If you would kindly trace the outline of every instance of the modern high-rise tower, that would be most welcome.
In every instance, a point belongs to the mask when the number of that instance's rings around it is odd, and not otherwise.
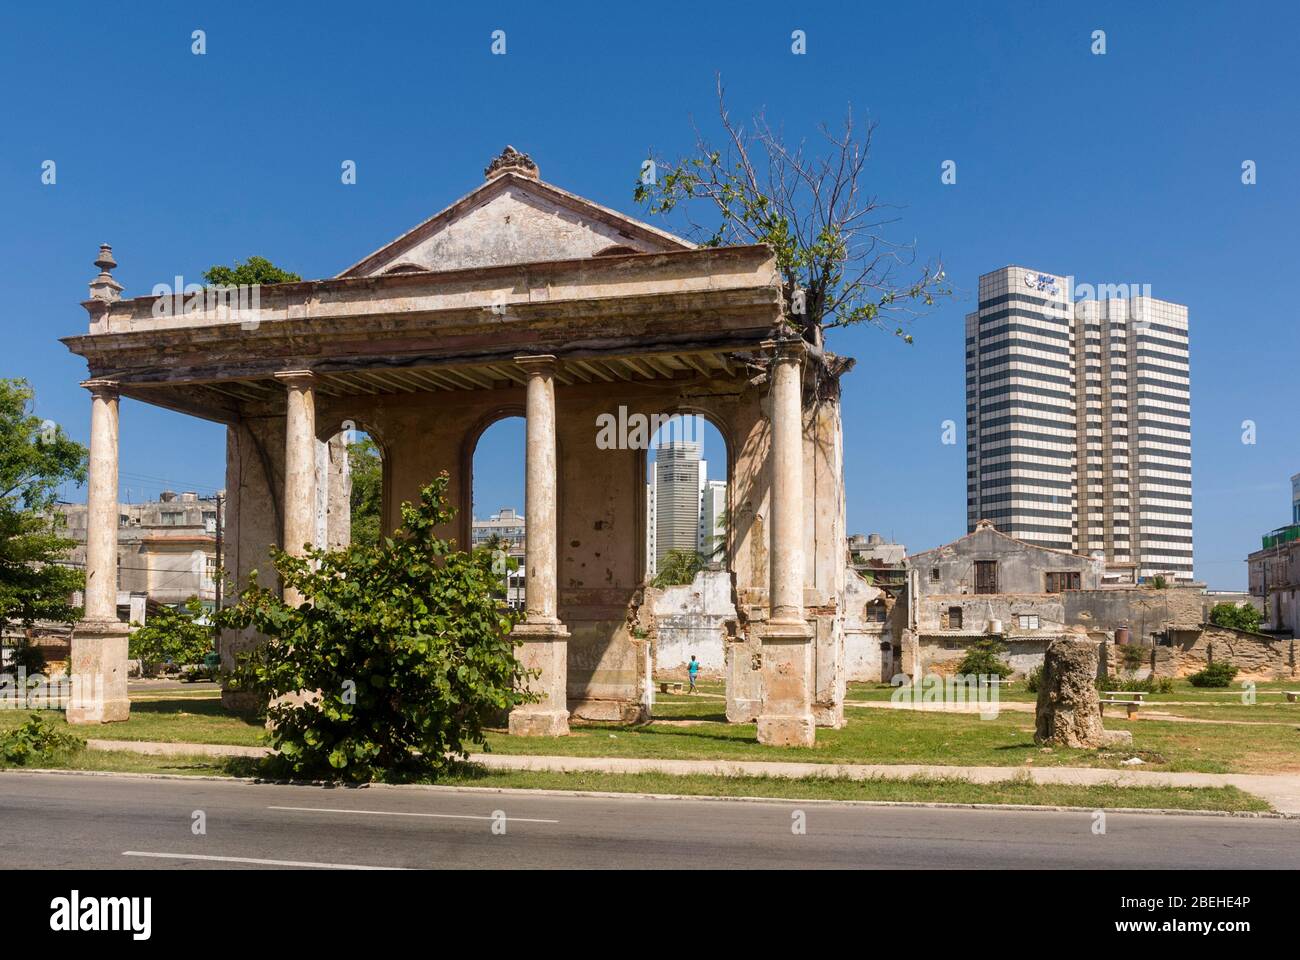
[[[695,441],[673,441],[657,445],[654,467],[656,535],[655,539],[656,567],[661,567],[665,555],[675,550],[693,553],[697,551],[701,488],[705,467],[701,459],[702,443]]]
[[[1149,297],[1149,286],[1075,284],[1073,279],[1010,265],[979,278],[979,310],[966,317],[968,531],[985,518],[1007,534],[1044,546],[1102,557],[1111,567],[1135,566],[1138,578],[1193,579],[1189,363],[1187,307]]]

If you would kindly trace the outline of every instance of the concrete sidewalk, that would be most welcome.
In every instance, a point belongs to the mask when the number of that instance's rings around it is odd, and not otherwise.
[[[1039,784],[1201,787],[1233,786],[1266,800],[1277,812],[1300,817],[1300,774],[1208,774],[1070,767],[1010,767],[889,764],[856,764],[768,761],[749,761],[472,754],[470,760],[493,770],[569,772],[599,772],[615,774],[658,773],[674,775],[763,776],[791,778],[838,777],[856,780],[926,778],[958,779],[976,783],[990,783],[1026,777]],[[183,755],[258,757],[268,754],[270,748],[203,744],[100,740],[88,740],[90,749],[112,750],[164,756]]]

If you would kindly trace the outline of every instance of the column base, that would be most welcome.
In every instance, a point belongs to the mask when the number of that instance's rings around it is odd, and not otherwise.
[[[262,695],[252,691],[224,689],[221,692],[220,702],[223,709],[235,714],[246,717],[254,717],[262,711],[267,705],[266,698]]]
[[[761,629],[762,710],[757,720],[757,733],[759,742],[766,745],[811,747],[815,744],[815,722],[812,710],[812,627],[804,620],[779,620],[766,622]]]
[[[129,628],[126,624],[115,621],[81,621],[73,628],[69,674],[72,685],[72,696],[66,709],[65,718],[70,725],[92,725],[129,720],[130,704],[127,686],[127,659]]]
[[[814,704],[812,708],[812,715],[817,727],[832,729],[841,729],[847,724],[842,703],[833,705]]]
[[[757,720],[757,737],[759,742],[764,745],[810,747],[815,745],[815,723],[812,714],[798,716],[761,715]]]
[[[541,711],[518,708],[510,712],[508,720],[508,733],[513,736],[533,737],[550,736],[555,737],[569,735],[569,712],[563,711],[545,710]]]
[[[523,642],[518,656],[524,668],[539,674],[528,681],[527,688],[541,697],[538,702],[522,704],[511,711],[508,718],[508,731],[513,736],[566,736],[569,732],[569,712],[567,708],[567,640],[570,635],[563,623],[557,620],[535,618],[518,623],[512,630],[512,637]]]

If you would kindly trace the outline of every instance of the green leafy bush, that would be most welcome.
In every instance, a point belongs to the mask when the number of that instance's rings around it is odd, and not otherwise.
[[[142,662],[142,673],[152,676],[163,663],[181,666],[202,664],[206,655],[215,650],[215,638],[213,625],[199,622],[204,612],[200,602],[196,597],[191,597],[182,609],[164,607],[148,617],[144,625],[131,634],[129,641],[129,656]]]
[[[47,667],[47,662],[42,650],[25,637],[20,639],[12,649],[11,658],[11,668],[15,671],[21,668],[25,670],[28,675],[43,673]]]
[[[1217,625],[1255,633],[1259,632],[1262,622],[1262,613],[1248,602],[1239,605],[1225,602],[1215,604],[1211,611],[1210,622]]]
[[[1033,668],[1025,677],[1025,683],[1027,691],[1033,693],[1037,693],[1041,685],[1043,672],[1043,667],[1040,665]]]
[[[1133,670],[1145,665],[1149,659],[1149,653],[1147,648],[1136,644],[1117,644],[1119,654],[1123,665],[1126,669]]]
[[[1230,685],[1238,672],[1238,668],[1224,661],[1216,661],[1210,663],[1201,671],[1188,677],[1189,682],[1194,686],[1205,688],[1224,688]]]
[[[501,586],[492,551],[459,552],[434,532],[455,513],[446,505],[446,473],[422,490],[419,505],[402,504],[402,527],[380,543],[360,543],[338,551],[311,550],[302,558],[275,551],[272,557],[286,587],[295,588],[305,600],[298,608],[286,605],[275,591],[259,587],[254,574],[238,603],[216,615],[221,627],[256,629],[270,639],[242,657],[234,677],[240,688],[255,690],[269,698],[278,771],[297,777],[340,779],[353,782],[433,778],[469,753],[469,744],[485,744],[484,729],[504,712],[536,697],[521,690],[529,676],[515,656],[514,614],[494,599]]]
[[[1115,690],[1128,692],[1171,693],[1174,688],[1174,681],[1167,677],[1149,677],[1141,679],[1129,678],[1102,678],[1097,681],[1098,690]]]
[[[20,766],[35,762],[46,762],[78,752],[85,748],[85,742],[78,737],[57,730],[38,713],[33,713],[26,723],[0,736],[0,758],[4,763]]]
[[[976,641],[969,646],[964,657],[956,669],[959,675],[970,675],[997,676],[1004,679],[1013,672],[1013,668],[999,657],[1006,651],[1005,645],[997,638],[984,638]]]

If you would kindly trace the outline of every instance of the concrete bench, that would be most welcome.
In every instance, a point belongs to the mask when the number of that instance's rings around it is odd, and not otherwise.
[[[1104,714],[1104,705],[1121,705],[1126,708],[1127,719],[1132,720],[1136,719],[1139,708],[1145,704],[1140,700],[1100,699],[1099,704],[1103,705],[1101,709]]]
[[[1287,701],[1287,702],[1294,703],[1300,698],[1300,691],[1284,691]]]
[[[1145,702],[1146,691],[1104,691],[1105,696],[1111,698],[1122,698],[1125,696],[1138,700],[1140,702]]]
[[[661,693],[678,693],[682,692],[683,684],[679,682],[660,681],[659,688]]]

